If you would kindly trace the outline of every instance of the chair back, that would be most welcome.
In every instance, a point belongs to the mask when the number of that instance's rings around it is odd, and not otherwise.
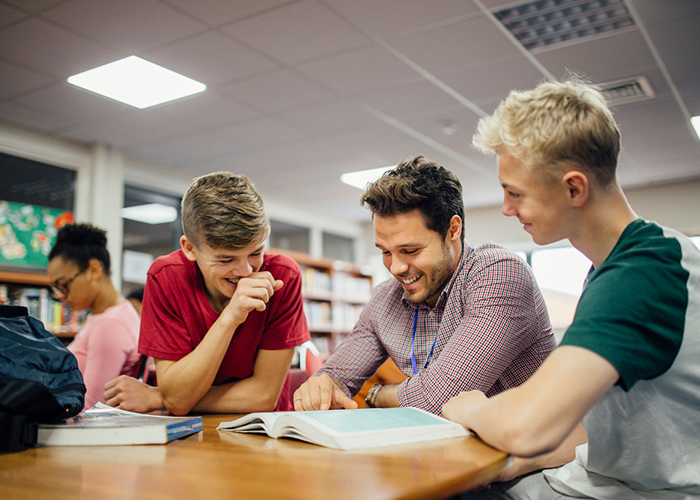
[[[313,342],[308,341],[297,347],[299,358],[300,369],[305,370],[308,377],[312,376],[318,369],[320,369],[323,363],[320,358],[320,352]]]

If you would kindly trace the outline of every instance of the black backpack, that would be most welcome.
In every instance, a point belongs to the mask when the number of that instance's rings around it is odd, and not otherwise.
[[[25,307],[0,305],[0,451],[21,451],[36,444],[38,423],[56,423],[80,413],[83,409],[86,389],[76,358],[62,343],[58,338],[45,330],[43,323],[29,316]]]

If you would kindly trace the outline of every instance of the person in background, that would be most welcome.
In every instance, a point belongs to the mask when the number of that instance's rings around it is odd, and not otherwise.
[[[301,274],[298,264],[289,257],[264,253],[264,244],[270,229],[262,200],[247,177],[218,171],[195,179],[182,200],[183,235],[180,241],[181,249],[155,260],[148,272],[143,305],[139,351],[155,359],[158,387],[150,387],[130,377],[121,376],[105,385],[105,397],[109,405],[132,411],[150,411],[164,408],[177,415],[190,412],[239,413],[292,409],[289,387],[289,371],[295,347],[310,339],[301,292]]]
[[[443,415],[476,432],[483,441],[518,457],[536,457],[556,447],[583,421],[589,441],[576,449],[576,459],[562,467],[533,474],[472,494],[465,494],[463,498],[535,498],[543,500],[569,498],[624,499],[700,499],[700,252],[684,234],[638,217],[630,207],[615,175],[620,148],[620,132],[605,99],[597,88],[573,76],[569,81],[544,83],[529,92],[512,91],[492,115],[481,120],[473,142],[478,149],[498,156],[498,176],[504,191],[503,214],[518,218],[535,243],[543,245],[566,239],[593,262],[572,323],[557,348],[530,379],[519,387],[492,396],[476,390],[461,394],[444,405]],[[526,460],[520,460],[524,472],[532,469]]]
[[[91,310],[82,327],[67,348],[76,356],[87,390],[85,397],[85,409],[90,408],[98,402],[105,402],[103,395],[105,383],[120,375],[132,375],[137,368],[140,358],[137,351],[139,331],[139,315],[133,307],[115,288],[110,278],[110,258],[105,231],[89,224],[68,224],[59,229],[54,247],[50,251],[47,272],[53,295],[67,306],[77,311]]]
[[[144,288],[139,288],[127,294],[126,298],[133,306],[139,314],[139,316],[141,315],[144,293]]]
[[[386,359],[391,358],[408,379],[398,384],[375,384],[366,395],[366,405],[372,407],[413,406],[439,414],[444,403],[461,391],[477,388],[491,395],[521,384],[535,371],[554,348],[555,341],[545,304],[531,271],[522,259],[504,248],[489,243],[474,248],[464,241],[463,222],[464,213],[461,184],[453,173],[421,155],[402,162],[366,188],[361,202],[372,210],[376,246],[382,252],[384,264],[394,277],[375,288],[354,329],[318,372],[297,390],[294,397],[296,410],[325,410],[331,408],[357,408],[357,403],[351,399]]]

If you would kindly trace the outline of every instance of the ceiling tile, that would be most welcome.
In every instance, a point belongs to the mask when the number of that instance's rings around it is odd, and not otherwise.
[[[297,68],[303,73],[344,95],[351,95],[383,87],[394,87],[398,81],[406,80],[419,81],[420,78],[416,72],[397,58],[382,48],[374,46],[346,53],[301,65]]]
[[[68,122],[59,117],[53,116],[38,110],[31,109],[24,106],[18,105],[11,103],[0,103],[0,116],[4,121],[32,129],[48,133],[52,130],[67,126]]]
[[[185,167],[185,169],[194,169],[200,162],[200,158],[222,155],[232,150],[228,140],[218,130],[212,131],[204,131],[188,130],[187,132],[176,135],[171,138],[155,141],[150,144],[129,146],[129,153],[139,160],[152,162],[159,164],[176,167]]]
[[[440,79],[453,89],[473,102],[494,99],[503,100],[512,89],[528,89],[533,88],[544,79],[544,75],[525,57],[518,55],[510,60],[496,64],[489,64],[456,72],[440,75]]]
[[[221,87],[219,91],[222,95],[226,95],[271,113],[275,113],[286,110],[296,108],[330,99],[334,95],[329,91],[308,79],[287,69],[283,69],[253,77],[233,84]]]
[[[71,124],[81,124],[112,115],[129,112],[134,109],[124,104],[76,87],[64,82],[30,93],[16,99],[17,102],[37,110],[41,110],[57,116],[61,116]]]
[[[169,42],[189,36],[204,30],[202,24],[155,0],[119,0],[118,2],[101,0],[72,0],[42,13],[42,16],[70,29],[122,51],[127,55],[137,54],[149,48],[161,46]]]
[[[27,17],[28,14],[11,6],[3,4],[0,4],[0,27],[8,26]]]
[[[339,131],[370,127],[376,124],[376,118],[368,113],[351,101],[336,100],[316,105],[312,105],[285,113],[279,116],[287,122],[297,124],[309,134],[317,136],[323,136]]]
[[[213,86],[254,75],[274,68],[273,63],[248,49],[231,39],[215,32],[208,32],[188,39],[173,43],[165,47],[145,53],[145,58],[203,83],[209,86]]]
[[[675,21],[682,21],[688,19],[700,17],[700,2],[693,0],[665,0],[661,9],[658,0],[632,0],[630,2],[641,19],[646,28],[648,29]]]
[[[480,65],[487,62],[493,62],[506,57],[511,57],[519,53],[515,45],[501,35],[497,27],[485,15],[467,20],[414,35],[392,40],[390,45],[428,71],[434,73]]]
[[[0,60],[0,101],[18,94],[25,93],[45,84],[49,83],[51,79],[34,71],[29,70],[17,65]]]
[[[254,15],[267,10],[290,2],[290,0],[240,0],[224,2],[220,0],[164,0],[165,2],[174,6],[186,12],[192,16],[203,21],[212,26],[217,26],[228,23],[235,20]]]
[[[383,88],[358,95],[357,100],[393,117],[399,117],[409,114],[427,112],[436,108],[455,105],[457,101],[442,90],[436,87],[433,83],[425,81],[404,85],[399,80],[396,86],[389,88]]]
[[[671,75],[677,75],[673,83],[682,94],[697,92],[700,85],[700,14],[695,16],[669,23],[662,26],[649,29],[649,33],[653,38],[655,46],[663,59],[665,66]]]
[[[261,117],[259,112],[239,102],[236,102],[210,91],[206,91],[197,95],[163,104],[154,109],[154,113],[167,119],[176,120],[189,126],[193,129],[213,129],[223,126],[229,126]]]
[[[639,102],[620,108],[615,111],[615,119],[620,127],[624,145],[625,132],[648,128],[648,117],[654,117],[655,124],[678,123],[683,123],[684,119],[683,115],[676,103],[672,98],[660,99],[656,98],[648,101]]]
[[[311,0],[306,0],[282,7],[222,28],[236,38],[286,64],[293,64],[314,59],[334,53],[356,48],[370,43],[366,37],[341,19],[328,9]]]
[[[383,0],[379,3],[375,0],[322,0],[331,7],[358,26],[372,34],[386,40],[407,31],[414,32],[436,24],[444,24],[450,22],[454,19],[480,12],[478,8],[474,3],[461,0],[441,0],[437,9],[435,3],[422,0]]]
[[[237,149],[263,148],[271,145],[299,140],[305,136],[305,133],[297,128],[287,124],[281,121],[270,118],[263,118],[263,119],[251,121],[243,125],[239,125],[225,129],[221,131],[224,137],[233,144],[240,145]]]
[[[61,130],[61,134],[70,138],[90,143],[100,143],[121,148],[127,152],[130,146],[155,142],[165,137],[185,133],[188,128],[178,123],[162,119],[147,110],[136,110],[107,118],[100,119],[85,125]]]
[[[635,30],[574,44],[537,53],[536,58],[558,78],[567,77],[567,71],[572,71],[600,83],[620,79],[622,69],[626,72],[641,73],[648,69],[656,69],[656,64],[642,36],[639,31]],[[605,57],[600,56],[605,53]]]
[[[34,13],[39,12],[65,0],[5,0],[7,3],[12,4],[26,11]]]
[[[117,54],[83,38],[56,27],[48,23],[34,18],[31,18],[0,31],[0,57],[31,67],[43,73],[48,73],[65,78],[77,73],[111,61],[117,58]]]

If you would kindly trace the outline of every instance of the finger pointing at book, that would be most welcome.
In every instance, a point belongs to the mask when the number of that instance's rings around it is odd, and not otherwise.
[[[357,403],[347,396],[337,382],[329,376],[324,374],[324,375],[309,378],[294,394],[294,406],[296,411],[326,410],[331,409],[358,409]]]

